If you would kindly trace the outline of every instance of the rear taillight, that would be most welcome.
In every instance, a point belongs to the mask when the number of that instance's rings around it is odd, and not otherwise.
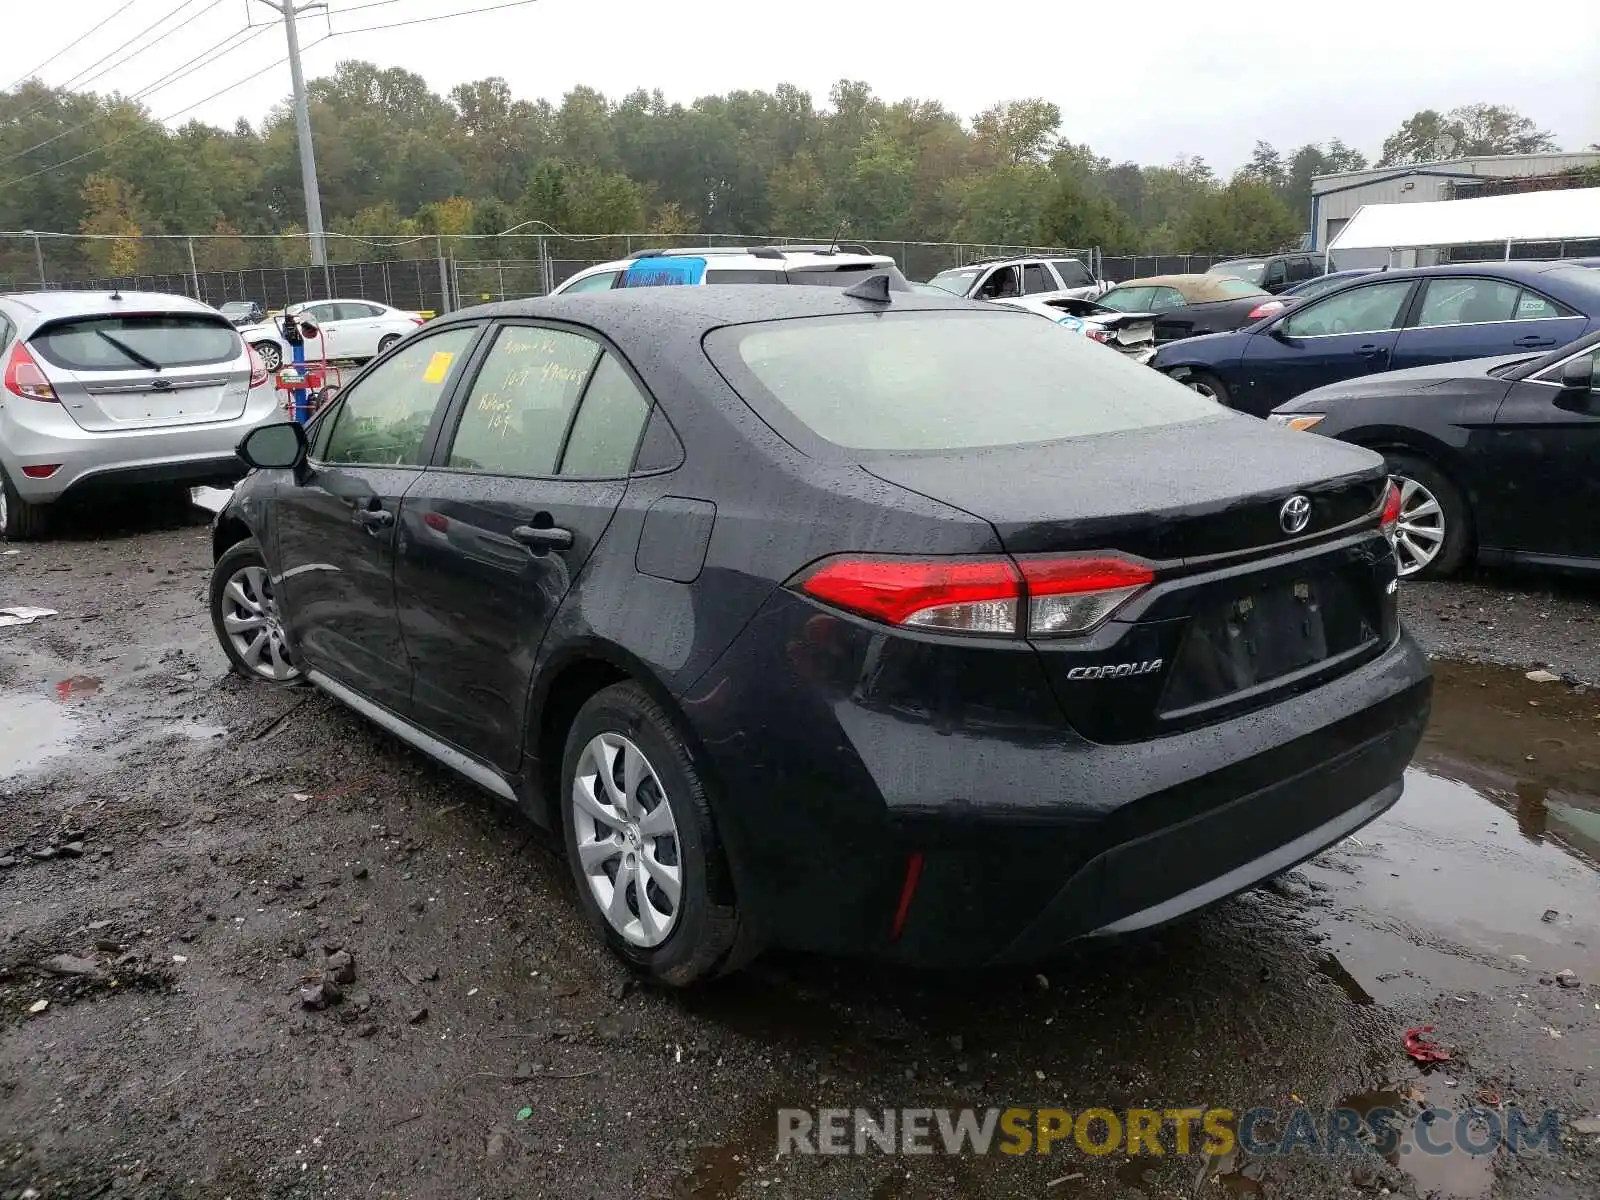
[[[409,318],[414,325],[419,326],[426,324],[426,318],[418,315],[413,315]]]
[[[1274,299],[1264,302],[1252,309],[1247,318],[1248,321],[1255,321],[1275,314],[1283,310],[1286,306],[1282,301]]]
[[[1400,489],[1391,478],[1388,484],[1381,509],[1380,527],[1391,546],[1395,546],[1401,513],[1402,501]]]
[[[799,579],[799,589],[818,600],[888,624],[933,631],[1005,637],[1074,635],[1089,632],[1154,579],[1153,571],[1139,563],[1113,556],[1095,555],[917,559],[844,555],[825,560]]]
[[[1086,329],[1085,334],[1089,339],[1102,344],[1108,344],[1112,339],[1112,335],[1110,331],[1102,329]]]
[[[252,390],[266,384],[269,378],[269,373],[256,349],[252,346],[247,346],[247,350],[251,371],[249,386]]]
[[[46,402],[60,402],[50,382],[23,343],[19,342],[14,348],[7,363],[4,378],[4,386],[6,390],[19,397]]]

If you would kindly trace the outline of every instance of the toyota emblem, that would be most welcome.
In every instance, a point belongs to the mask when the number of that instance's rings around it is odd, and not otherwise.
[[[1308,498],[1303,495],[1294,495],[1284,502],[1280,510],[1279,518],[1281,527],[1286,534],[1293,535],[1303,532],[1309,523],[1311,514],[1311,504]]]

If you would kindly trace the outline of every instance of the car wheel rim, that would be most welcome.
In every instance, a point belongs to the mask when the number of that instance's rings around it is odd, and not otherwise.
[[[270,372],[275,371],[282,365],[281,352],[274,346],[269,343],[257,346],[257,351],[266,370]]]
[[[673,809],[657,773],[639,747],[623,735],[606,731],[591,739],[578,757],[570,803],[578,863],[595,901],[610,926],[629,944],[643,948],[657,947],[671,935],[680,915],[683,867]]]
[[[1219,398],[1215,387],[1207,382],[1191,379],[1186,382],[1188,387],[1199,395],[1214,402],[1219,402]]]
[[[1401,577],[1410,576],[1422,570],[1432,563],[1442,548],[1446,532],[1443,510],[1436,496],[1418,481],[1402,476],[1396,476],[1401,490],[1401,505],[1396,534],[1396,549]]]
[[[10,531],[8,502],[5,492],[4,484],[0,482],[0,538],[8,535]]]
[[[295,679],[300,673],[290,654],[269,574],[263,566],[254,565],[241,568],[231,576],[223,591],[221,620],[226,635],[240,660],[250,672],[262,678],[279,682]]]

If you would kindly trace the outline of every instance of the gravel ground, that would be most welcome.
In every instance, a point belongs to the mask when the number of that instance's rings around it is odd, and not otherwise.
[[[1591,856],[1600,851],[1600,710],[1591,691],[1491,667],[1441,666],[1439,712],[1403,805],[1359,836],[1276,883],[1163,932],[1078,952],[1040,969],[946,976],[779,955],[691,995],[640,989],[590,938],[555,847],[513,815],[317,693],[254,686],[228,675],[204,614],[209,530],[138,523],[101,527],[0,557],[0,603],[53,607],[60,614],[0,632],[0,949],[0,1197],[520,1197],[1154,1197],[1428,1195],[1556,1199],[1600,1194],[1600,1137],[1569,1131],[1560,1156],[1361,1159],[1043,1156],[810,1158],[774,1155],[778,1106],[1223,1106],[1491,1100],[1583,1119],[1600,1113],[1600,893]],[[1404,590],[1411,625],[1440,656],[1600,678],[1600,591],[1498,576]],[[1431,1023],[1455,1057],[1425,1074],[1402,1053],[1403,1030]]]

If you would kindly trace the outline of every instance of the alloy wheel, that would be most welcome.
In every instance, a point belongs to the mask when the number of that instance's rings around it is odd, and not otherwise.
[[[683,871],[675,816],[660,778],[638,745],[619,733],[604,732],[591,739],[579,755],[573,780],[570,810],[579,865],[593,897],[609,925],[629,944],[643,948],[657,947],[674,932],[681,910]]]
[[[299,678],[300,670],[290,654],[268,571],[261,565],[244,565],[232,575],[222,593],[222,625],[240,661],[255,675],[274,682],[286,682]]]
[[[0,481],[0,539],[8,536],[10,528],[9,521],[10,517],[9,510],[9,504],[4,483]]]
[[[1405,578],[1425,569],[1437,556],[1445,541],[1446,531],[1443,508],[1430,490],[1416,480],[1403,476],[1396,476],[1401,492],[1401,504],[1396,536],[1396,547],[1400,575]]]
[[[277,371],[282,365],[282,353],[279,347],[270,342],[257,343],[255,347],[263,366],[269,373]]]
[[[1215,402],[1220,403],[1220,399],[1214,387],[1204,380],[1192,378],[1185,381],[1189,388],[1205,399]]]

